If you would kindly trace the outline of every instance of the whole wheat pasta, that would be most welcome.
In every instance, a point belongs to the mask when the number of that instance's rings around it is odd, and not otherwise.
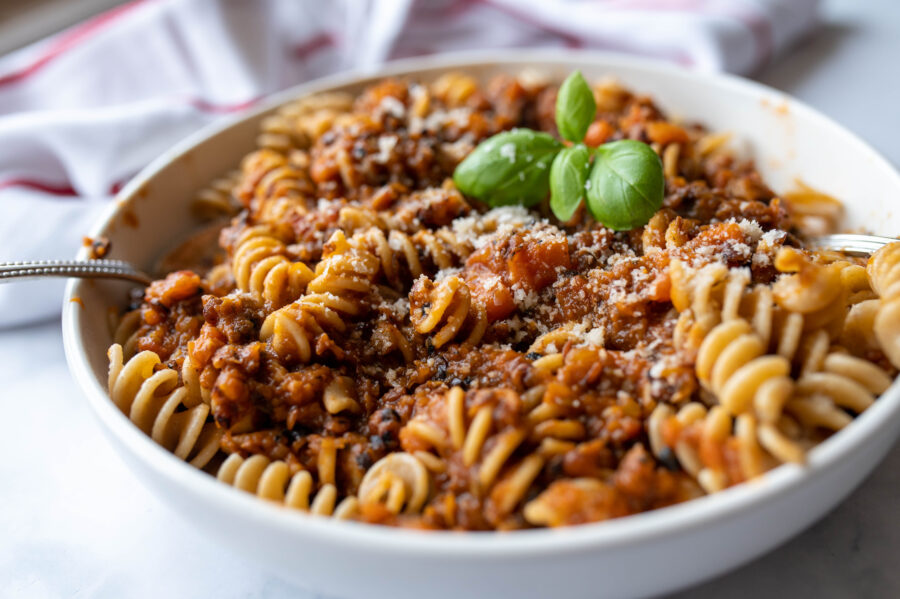
[[[192,396],[188,389],[178,383],[178,372],[166,368],[155,370],[159,363],[159,357],[151,351],[142,351],[124,363],[122,347],[116,344],[109,349],[109,391],[112,400],[138,427],[155,441],[179,457],[201,468],[209,462],[218,450],[221,431],[207,421],[209,407]]]
[[[607,230],[582,208],[566,223],[554,219],[546,203],[489,207],[455,189],[453,170],[480,142],[501,131],[523,126],[556,135],[553,83],[502,75],[486,83],[467,73],[449,73],[431,81],[383,80],[355,94],[325,94],[290,102],[263,121],[256,150],[199,194],[194,207],[208,215],[232,217],[219,234],[220,252],[208,271],[175,270],[129,299],[109,350],[111,399],[152,440],[242,492],[291,510],[385,525],[462,530],[504,530],[595,522],[669,506],[753,480],[788,462],[801,468],[816,445],[849,425],[889,388],[900,364],[900,241],[865,259],[808,248],[805,235],[834,229],[842,220],[839,202],[809,187],[779,196],[768,188],[751,161],[730,152],[727,135],[669,118],[651,99],[608,79],[593,86],[597,109],[584,140],[589,146],[624,138],[644,141],[661,156],[666,190],[662,206],[645,226],[629,231]]]
[[[263,456],[257,455],[244,459],[238,454],[232,454],[223,462],[217,473],[218,480],[259,497],[296,510],[305,511],[318,515],[332,516],[338,519],[347,519],[353,517],[357,511],[357,499],[349,495],[337,504],[337,489],[332,483],[325,483],[316,492],[313,487],[313,480],[308,472],[300,470],[292,474],[289,466],[284,461],[270,461]]]

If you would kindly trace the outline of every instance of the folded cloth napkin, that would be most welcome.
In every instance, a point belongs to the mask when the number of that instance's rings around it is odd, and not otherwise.
[[[556,46],[613,50],[667,59],[699,69],[751,73],[815,26],[818,0],[332,0],[136,0],[0,59],[0,261],[72,257],[93,221],[125,180],[179,139],[226,114],[243,110],[268,94],[315,77],[345,69],[368,67],[393,58],[475,48]],[[45,281],[20,285],[0,285],[0,327],[59,314],[62,282]]]

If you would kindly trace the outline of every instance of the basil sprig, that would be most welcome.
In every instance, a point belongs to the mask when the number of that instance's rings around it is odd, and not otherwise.
[[[574,144],[568,147],[548,134],[527,129],[516,129],[498,134],[484,141],[457,166],[453,178],[459,190],[492,206],[515,204],[531,206],[551,195],[550,206],[555,216],[562,221],[570,220],[584,199],[593,218],[610,229],[628,230],[643,226],[661,206],[664,193],[664,179],[660,157],[646,144],[632,140],[619,140],[591,149],[581,143],[596,114],[596,105],[591,90],[579,72],[575,71],[564,81],[557,98],[556,113],[557,127],[564,138]]]
[[[558,92],[556,107],[556,122],[560,135],[565,139],[574,143],[582,141],[589,127],[596,115],[596,103],[592,92],[586,81],[580,72],[576,70],[565,80]]]
[[[497,134],[478,145],[456,168],[453,179],[458,189],[485,202],[491,206],[518,204],[530,206],[538,203],[546,197],[549,189],[549,180],[547,174],[554,157],[564,145],[549,134],[522,128]]]
[[[662,204],[665,185],[661,159],[647,144],[632,140],[621,140],[601,145],[597,148],[595,161],[588,180],[587,199],[588,208],[595,219],[611,229],[620,230],[629,230],[645,225]]]
[[[550,175],[550,185],[551,193],[550,208],[560,221],[567,221],[572,218],[581,201],[585,194],[587,183],[591,168],[591,151],[580,143],[573,146],[565,148],[557,154],[551,166]]]

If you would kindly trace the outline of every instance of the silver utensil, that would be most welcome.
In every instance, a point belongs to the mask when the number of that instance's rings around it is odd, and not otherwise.
[[[148,286],[152,280],[150,276],[128,263],[120,260],[102,260],[79,260],[12,262],[0,263],[0,283],[25,278],[54,277],[103,278],[121,279]],[[814,237],[809,240],[813,248],[837,251],[860,256],[870,255],[883,246],[899,240],[887,237],[857,234],[836,234]]]
[[[145,273],[139,270],[129,263],[119,260],[111,260],[99,259],[97,260],[54,260],[11,262],[0,262],[0,283],[17,280],[33,278],[53,277],[108,278],[125,280],[149,286],[153,279]]]
[[[813,247],[818,249],[838,251],[853,255],[863,256],[870,255],[882,247],[890,243],[897,242],[898,239],[880,236],[857,234],[831,234],[811,238],[810,242]]]

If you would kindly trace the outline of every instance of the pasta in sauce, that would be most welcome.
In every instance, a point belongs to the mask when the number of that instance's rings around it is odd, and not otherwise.
[[[647,142],[662,158],[666,182],[664,205],[643,228],[617,233],[593,221],[581,208],[569,222],[558,223],[545,206],[487,208],[456,190],[450,178],[455,167],[481,140],[517,125],[554,133],[555,86],[501,75],[483,86],[466,74],[452,73],[430,84],[385,79],[356,97],[334,92],[290,103],[264,122],[258,150],[196,197],[197,213],[233,218],[219,238],[225,261],[204,272],[177,271],[152,284],[122,320],[110,353],[110,395],[141,429],[167,448],[228,484],[289,508],[375,523],[434,529],[511,529],[595,522],[675,504],[755,478],[783,462],[802,463],[809,449],[849,423],[890,385],[900,363],[900,243],[887,246],[869,261],[807,249],[803,237],[835,227],[841,204],[808,188],[782,198],[769,189],[753,166],[727,152],[727,136],[669,120],[651,100],[606,80],[594,86],[598,109],[585,141],[591,145],[626,138]]]

